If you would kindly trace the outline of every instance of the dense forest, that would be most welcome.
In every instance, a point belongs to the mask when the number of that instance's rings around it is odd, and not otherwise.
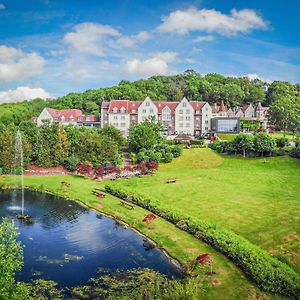
[[[276,81],[270,84],[257,79],[251,80],[246,77],[228,77],[218,74],[208,74],[204,76],[192,70],[187,70],[182,74],[171,76],[153,76],[148,79],[144,79],[131,82],[123,80],[116,86],[92,90],[88,90],[82,93],[71,93],[65,96],[52,100],[45,101],[41,99],[12,104],[4,104],[0,105],[0,131],[2,126],[13,123],[17,126],[21,121],[28,120],[34,116],[38,116],[42,109],[46,106],[59,109],[74,108],[81,109],[84,113],[99,114],[102,100],[120,99],[142,100],[147,96],[154,100],[177,101],[183,98],[184,96],[191,100],[200,100],[207,101],[211,104],[218,103],[223,99],[228,107],[233,107],[251,103],[254,105],[261,101],[264,105],[268,106],[278,99],[287,96],[296,99],[300,102],[300,84],[294,84]]]

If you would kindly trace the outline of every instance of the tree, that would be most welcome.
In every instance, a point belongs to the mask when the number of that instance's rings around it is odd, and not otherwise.
[[[243,157],[246,157],[246,153],[249,151],[253,150],[253,141],[254,139],[252,135],[246,134],[238,134],[240,135],[236,136],[233,142],[234,145],[237,151],[243,154]]]
[[[16,272],[20,270],[23,264],[23,247],[20,242],[15,241],[18,235],[15,227],[13,223],[10,223],[7,218],[3,218],[0,227],[0,298],[9,300],[14,299],[28,299],[28,291],[25,284],[17,283],[14,279]]]
[[[142,149],[149,149],[153,147],[160,142],[161,139],[160,132],[162,128],[160,123],[158,123],[154,120],[145,120],[143,123],[139,124],[135,124],[130,127],[129,132],[129,146],[131,150],[137,153]]]
[[[109,126],[107,125],[105,126],[99,130],[99,131],[100,136],[111,138],[112,140],[116,142],[120,150],[126,145],[126,140],[118,129],[112,126]]]
[[[268,134],[264,133],[259,133],[255,135],[253,143],[254,145],[254,150],[259,153],[262,155],[260,156],[264,156],[265,153],[271,153],[273,152],[276,145],[275,142]]]
[[[68,153],[70,146],[67,135],[62,125],[58,128],[57,137],[57,141],[55,145],[55,160],[58,165],[62,164],[68,156]]]
[[[268,118],[271,123],[280,127],[284,132],[284,138],[287,129],[292,129],[299,122],[299,118],[300,114],[299,105],[297,105],[297,98],[287,95],[289,96],[284,96],[277,99],[276,99],[270,107],[268,114]]]

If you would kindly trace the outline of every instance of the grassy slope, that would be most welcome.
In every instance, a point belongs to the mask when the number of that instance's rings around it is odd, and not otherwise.
[[[254,243],[259,245],[273,254],[286,256],[294,264],[300,268],[300,235],[299,231],[300,225],[300,161],[287,157],[280,157],[268,158],[266,163],[261,159],[247,159],[232,157],[221,157],[209,149],[202,149],[185,150],[182,156],[169,165],[162,165],[156,176],[151,177],[137,178],[130,180],[120,180],[114,183],[129,191],[137,193],[153,199],[161,208],[170,208],[177,211],[183,211],[195,218],[202,218],[230,229],[244,236]],[[177,184],[166,184],[165,179],[174,177],[178,178]]]
[[[119,199],[109,195],[104,199],[98,199],[90,193],[96,187],[101,187],[105,184],[75,176],[66,175],[60,176],[25,177],[25,185],[32,188],[43,190],[47,190],[59,195],[78,200],[93,208],[114,216],[133,226],[141,232],[155,241],[172,256],[176,258],[183,263],[190,259],[194,259],[198,254],[205,253],[210,253],[214,260],[214,270],[217,274],[208,280],[216,279],[220,280],[220,284],[209,286],[204,299],[255,299],[255,295],[262,295],[257,288],[252,285],[245,276],[235,265],[222,255],[204,243],[196,239],[190,235],[180,230],[170,223],[160,218],[156,219],[151,225],[146,225],[142,221],[143,217],[149,212],[141,208],[137,207],[131,210],[120,205]],[[8,186],[12,184],[12,177],[0,177],[0,186]],[[61,187],[60,181],[68,181],[72,185],[64,191]],[[268,296],[267,299],[271,298],[276,299],[280,297],[273,296]],[[204,274],[204,281],[208,278]]]
[[[219,133],[221,134],[217,134],[219,138],[223,141],[230,141],[234,140],[234,138],[239,134],[223,134]],[[281,132],[276,132],[274,133],[270,133],[270,136],[275,139],[276,138],[280,138],[284,137],[284,134]],[[295,137],[294,135],[290,133],[286,133],[285,138],[289,139],[290,141],[294,139]]]

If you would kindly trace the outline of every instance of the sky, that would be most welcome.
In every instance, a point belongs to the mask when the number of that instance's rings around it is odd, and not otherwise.
[[[257,78],[270,82],[274,80],[289,81],[295,83],[300,83],[300,1],[296,0],[238,0],[158,1],[133,0],[107,1],[91,0],[87,1],[77,0],[28,0],[24,1],[10,0],[0,0],[0,103],[13,102],[39,97],[46,98],[55,98],[71,92],[80,92],[90,89],[112,86],[117,84],[122,80],[135,80],[156,75],[169,75],[181,73],[188,69],[193,69],[201,74],[218,73],[230,76],[247,76],[252,79]]]

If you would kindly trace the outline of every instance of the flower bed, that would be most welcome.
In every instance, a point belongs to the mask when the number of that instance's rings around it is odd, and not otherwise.
[[[192,220],[188,217],[178,213],[160,209],[149,200],[137,195],[130,195],[126,192],[107,185],[105,187],[106,192],[117,197],[133,203],[144,208],[161,217],[171,222],[183,230],[190,233],[197,238],[204,241],[219,251],[223,253],[233,261],[263,290],[268,292],[281,294],[297,299],[300,295],[300,276],[294,270],[284,263],[271,256],[259,247],[253,244],[246,239],[229,230],[224,229],[217,226],[201,220]]]

